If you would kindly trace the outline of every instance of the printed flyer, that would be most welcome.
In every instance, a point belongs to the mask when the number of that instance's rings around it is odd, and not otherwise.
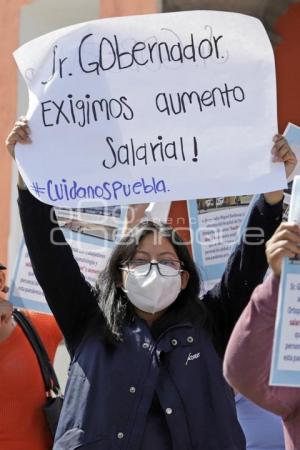
[[[94,286],[99,272],[103,270],[115,244],[119,237],[121,232],[126,214],[127,208],[118,206],[110,207],[110,206],[105,207],[93,208],[70,209],[59,208],[55,210],[59,225],[63,231],[66,239],[70,246],[83,274],[88,282]],[[11,285],[9,299],[11,303],[18,307],[26,308],[37,311],[49,313],[50,312],[42,291],[34,275],[28,253],[24,241],[21,243],[19,255]]]
[[[192,240],[192,247],[194,258],[201,273],[202,278],[204,282],[204,291],[208,290],[216,284],[220,279],[224,271],[225,266],[234,246],[238,243],[243,225],[248,216],[249,206],[252,201],[252,196],[246,195],[244,196],[221,197],[213,198],[199,199],[188,202],[189,216]]]
[[[253,202],[256,200],[257,196],[244,195],[246,196],[240,196],[207,198],[188,201],[189,218],[191,230],[193,255],[201,273],[204,283],[204,291],[213,287],[220,279],[223,273],[228,259],[233,249],[238,242],[243,228],[247,220]],[[290,122],[283,134],[298,158],[298,164],[288,180],[288,186],[284,193],[284,207],[283,220],[287,220],[289,211],[289,207],[293,180],[296,175],[300,175],[300,127]]]

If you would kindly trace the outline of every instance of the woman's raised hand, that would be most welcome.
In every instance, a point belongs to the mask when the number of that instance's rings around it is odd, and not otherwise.
[[[16,121],[13,128],[7,137],[7,138],[5,142],[7,149],[12,157],[15,158],[15,147],[16,143],[27,144],[32,142],[30,138],[30,129],[26,117],[22,116],[21,116],[18,121]]]
[[[277,229],[274,234],[271,238],[266,244],[266,256],[269,264],[275,275],[280,276],[282,263],[284,257],[288,257],[292,258],[300,255],[300,226],[296,224],[285,222],[283,222]]]
[[[295,154],[289,145],[286,139],[282,135],[276,134],[273,139],[274,144],[271,152],[273,156],[272,158],[273,162],[284,162],[286,174],[287,180],[297,165],[297,158]]]

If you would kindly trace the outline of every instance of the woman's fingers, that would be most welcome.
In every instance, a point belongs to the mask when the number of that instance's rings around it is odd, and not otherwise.
[[[267,242],[266,247],[266,254],[268,262],[273,271],[276,275],[280,275],[281,269],[282,261],[284,257],[295,257],[300,255],[300,227],[295,224],[286,223],[282,223],[275,232],[271,239]]]
[[[279,159],[282,158],[290,152],[291,150],[285,138],[281,136],[277,138],[274,144],[272,149],[272,153],[274,157]]]
[[[292,255],[293,257],[299,254],[300,254],[300,247],[296,244],[293,242],[286,240],[281,240],[283,241],[278,241],[273,243],[272,246],[267,247],[267,249],[269,252],[269,254],[271,254],[275,252],[277,252],[277,250],[289,251]]]
[[[290,258],[294,258],[295,254],[290,250],[286,248],[280,247],[276,249],[273,249],[273,251],[269,253],[267,253],[267,259],[268,263],[275,275],[280,276],[281,272],[281,268],[283,259],[286,257]]]
[[[267,243],[268,246],[274,242],[285,240],[294,240],[292,241],[297,242],[300,237],[300,228],[298,224],[287,222],[282,222],[276,230],[272,237],[270,239]]]
[[[300,238],[299,229],[297,225],[293,225],[289,228],[285,228],[279,229],[275,237],[275,235],[268,241],[270,243],[278,241],[288,241],[296,244],[300,244]]]
[[[285,165],[285,167],[287,178],[291,175],[297,164],[297,158],[295,154],[284,137],[281,135],[275,135],[273,139],[274,145],[271,152],[273,156],[272,158],[273,162],[283,162]]]
[[[25,128],[19,127],[15,129],[14,133],[13,138],[17,139],[17,141],[22,141],[22,142],[27,140],[29,136],[28,133]]]
[[[9,152],[14,159],[15,155],[15,147],[16,143],[20,143],[25,144],[30,143],[32,142],[29,135],[30,135],[30,128],[29,128],[27,119],[22,116],[15,124],[12,130],[9,134],[5,142],[7,148]]]

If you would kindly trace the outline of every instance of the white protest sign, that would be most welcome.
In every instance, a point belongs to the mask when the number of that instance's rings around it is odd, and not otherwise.
[[[17,50],[14,55],[29,90],[29,122],[32,129],[32,145],[24,147],[17,146],[17,161],[22,175],[32,194],[42,201],[56,206],[71,207],[100,204],[122,204],[164,201],[266,192],[285,187],[284,165],[270,163],[271,138],[277,131],[276,90],[274,58],[271,45],[261,22],[252,17],[234,13],[210,11],[195,11],[190,12],[139,16],[98,20],[61,29],[29,42]]]

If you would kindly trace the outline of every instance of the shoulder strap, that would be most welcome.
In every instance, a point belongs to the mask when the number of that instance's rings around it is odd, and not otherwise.
[[[51,363],[47,352],[38,334],[30,321],[19,309],[15,309],[13,313],[13,317],[20,326],[28,339],[37,357],[43,378],[46,392],[46,397],[53,397],[53,392],[55,395],[60,395],[60,386],[56,375],[53,367]]]

